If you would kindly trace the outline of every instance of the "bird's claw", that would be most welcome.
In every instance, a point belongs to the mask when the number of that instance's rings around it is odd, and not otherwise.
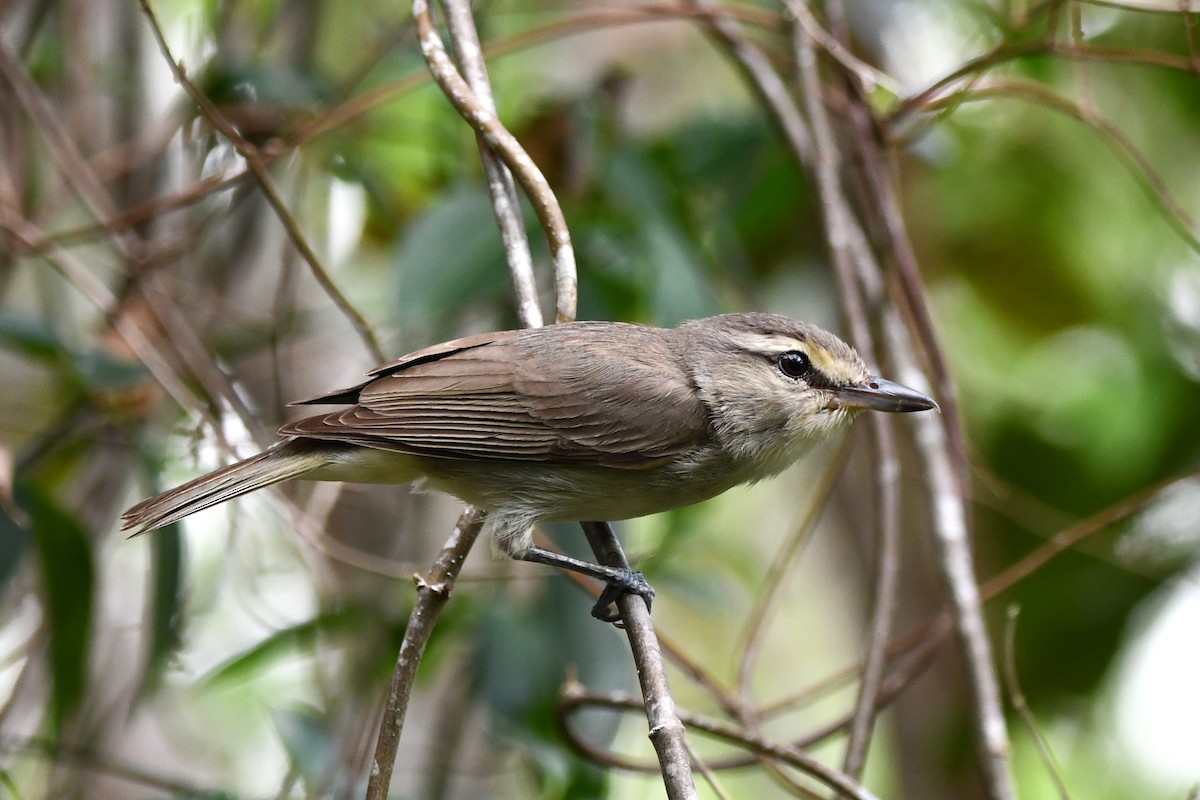
[[[614,605],[621,595],[629,593],[642,597],[649,612],[656,591],[646,580],[641,572],[625,569],[621,569],[608,579],[591,612],[593,617],[605,622],[618,623],[622,617]]]

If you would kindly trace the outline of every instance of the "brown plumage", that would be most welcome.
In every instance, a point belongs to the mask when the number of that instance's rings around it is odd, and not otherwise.
[[[684,453],[704,439],[708,426],[707,413],[686,372],[679,366],[670,342],[644,326],[601,322],[572,323],[570,347],[561,346],[563,326],[469,337],[419,351],[371,372],[372,378],[357,386],[301,403],[354,402],[351,408],[294,422],[280,428],[281,435],[356,443],[369,447],[440,458],[533,461],[564,465],[589,465],[633,468],[648,467]]]
[[[308,417],[281,427],[285,440],[269,450],[135,505],[123,515],[124,528],[145,532],[266,485],[293,478],[402,483],[414,481],[452,494],[489,511],[486,531],[510,554],[521,558],[530,547],[530,528],[538,519],[607,520],[638,516],[694,503],[742,483],[774,475],[800,457],[816,441],[846,421],[854,410],[910,411],[936,407],[926,396],[870,375],[853,349],[822,329],[778,315],[751,313],[709,317],[669,329],[610,322],[584,322],[466,337],[418,351],[371,371],[366,382],[300,403],[347,405],[343,410]]]

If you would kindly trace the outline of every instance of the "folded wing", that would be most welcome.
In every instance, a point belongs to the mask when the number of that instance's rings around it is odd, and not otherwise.
[[[376,377],[362,385],[307,402],[355,403],[350,408],[289,423],[279,431],[286,435],[351,442],[365,446],[434,457],[524,461],[631,468],[647,468],[677,458],[703,440],[708,430],[708,414],[659,330],[615,323],[580,323],[534,330],[470,337],[415,353],[372,372]]]

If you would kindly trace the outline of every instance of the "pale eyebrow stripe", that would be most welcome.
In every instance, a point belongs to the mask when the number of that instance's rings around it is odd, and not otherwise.
[[[833,389],[850,383],[853,378],[830,352],[824,348],[809,341],[787,336],[758,334],[750,332],[736,332],[732,337],[737,344],[749,351],[760,353],[766,356],[772,356],[795,350],[807,354],[813,364],[816,374],[815,379],[809,382],[815,388]]]
[[[738,345],[748,350],[768,354],[776,354],[794,350],[802,351],[811,356],[809,343],[795,338],[775,335],[767,335],[744,332],[738,332],[732,336]]]

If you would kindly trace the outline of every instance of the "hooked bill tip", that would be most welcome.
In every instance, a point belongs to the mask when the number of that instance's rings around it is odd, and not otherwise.
[[[830,408],[866,409],[892,413],[902,413],[941,409],[933,398],[921,392],[903,385],[872,375],[864,385],[843,387],[834,390],[834,395],[830,403]]]

